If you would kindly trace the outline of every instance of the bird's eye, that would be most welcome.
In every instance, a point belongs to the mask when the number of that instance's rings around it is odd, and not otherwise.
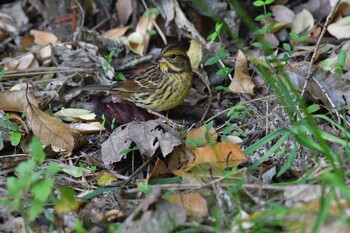
[[[170,57],[171,59],[175,59],[176,57],[176,55],[175,54],[171,54]]]

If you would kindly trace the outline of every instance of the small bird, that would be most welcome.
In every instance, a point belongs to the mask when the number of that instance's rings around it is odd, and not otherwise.
[[[186,98],[190,91],[192,84],[192,77],[193,77],[190,60],[186,53],[182,48],[175,44],[170,44],[162,50],[158,64],[150,65],[136,72],[128,79],[112,85],[98,85],[83,87],[82,90],[106,91],[124,98],[134,103],[139,107],[156,112],[169,110],[179,105]]]

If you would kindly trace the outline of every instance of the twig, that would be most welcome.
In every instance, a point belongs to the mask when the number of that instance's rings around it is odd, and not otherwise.
[[[309,82],[310,78],[312,78],[322,91],[325,95],[331,106],[334,109],[337,116],[339,123],[341,118],[339,113],[336,109],[335,105],[321,84],[312,76],[314,63],[315,63],[316,58],[321,42],[321,41],[324,36],[330,22],[335,13],[335,12],[341,1],[342,0],[338,0],[334,6],[332,8],[328,16],[327,17],[326,21],[320,35],[314,48],[313,54],[311,58],[309,70],[301,93],[301,98],[304,96],[306,88]]]
[[[155,156],[153,156],[147,160],[138,168],[133,172],[129,178],[122,183],[122,185],[125,185],[129,183],[141,170],[145,167],[153,160]]]
[[[203,75],[203,74],[196,70],[193,70],[193,74],[194,73],[200,77],[200,79],[205,85],[208,90],[209,94],[209,98],[207,107],[204,112],[202,117],[199,123],[201,125],[203,125],[204,120],[208,113],[210,109],[213,97],[212,94],[209,83],[208,77]]]
[[[166,38],[164,34],[154,19],[151,16],[150,20],[151,19],[154,25],[154,26],[162,39],[165,45],[167,44],[167,42]],[[149,9],[144,0],[142,0],[142,4],[143,4],[146,10],[148,10]]]

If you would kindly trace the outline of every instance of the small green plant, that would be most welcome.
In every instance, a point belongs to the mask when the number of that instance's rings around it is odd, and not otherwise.
[[[237,127],[239,123],[241,123],[251,109],[246,107],[243,105],[235,105],[237,106],[233,106],[228,112],[227,115],[230,119],[229,120],[225,122],[225,126],[222,132],[221,137],[223,141],[227,141],[228,140],[226,136],[231,135],[239,137],[246,137],[246,133],[244,132],[238,131],[234,131]],[[235,123],[231,123],[232,120],[239,121]]]
[[[290,41],[291,45],[287,43],[283,43],[283,46],[284,50],[288,53],[284,54],[284,60],[287,61],[288,61],[289,57],[291,57],[292,56],[294,52],[294,48],[297,44],[297,43],[306,41],[310,38],[306,35],[299,36],[298,34],[297,34],[293,32],[290,32]]]
[[[346,62],[346,59],[347,55],[345,50],[341,50],[338,55],[337,59],[337,63],[335,64],[335,68],[334,72],[337,74],[342,74],[343,72],[343,68]]]
[[[106,55],[105,56],[106,61],[103,64],[104,73],[107,77],[108,72],[113,70],[111,64],[113,57],[115,53],[115,51],[113,50],[111,51],[110,52],[110,53]]]
[[[0,73],[0,82],[2,78],[3,78],[7,71],[6,67],[4,67]]]
[[[46,167],[41,167],[45,159],[45,154],[43,150],[42,145],[38,138],[34,137],[29,146],[32,159],[20,163],[15,169],[16,176],[8,177],[6,182],[8,193],[7,199],[4,203],[9,207],[11,211],[17,210],[23,218],[28,232],[28,225],[29,221],[33,221],[42,211],[45,204],[50,201],[54,200],[53,191],[54,179],[49,177],[59,171],[59,167],[57,163],[51,163]]]
[[[10,119],[10,115],[8,114],[6,114],[6,119],[4,119],[0,118],[0,127],[10,132],[10,136],[11,144],[12,146],[16,146],[20,143],[22,135],[20,131],[21,131],[21,126],[18,126],[14,125]],[[0,131],[0,139],[2,142],[2,136]]]
[[[126,155],[131,152],[132,158],[132,171],[136,170],[135,169],[134,164],[135,166],[135,151],[139,150],[138,149],[137,145],[136,147],[135,145],[134,147],[123,150],[118,154],[121,156]]]
[[[146,196],[150,194],[152,191],[152,186],[146,182],[141,182],[143,183],[140,183],[138,187],[140,191],[146,195]]]
[[[227,77],[232,73],[233,69],[233,68],[228,67],[221,61],[226,58],[230,55],[223,47],[220,47],[214,57],[212,57],[207,60],[204,65],[207,66],[217,64],[221,67],[217,72],[218,73],[215,74],[224,79],[226,85]],[[215,31],[207,37],[207,41],[208,40],[212,42],[219,40],[219,41],[222,46],[222,39],[220,35],[221,30],[223,25],[222,23],[216,23],[215,27]],[[224,86],[217,86],[215,89],[219,91],[230,92],[231,92],[230,89]]]
[[[150,17],[152,14],[157,15],[159,14],[159,10],[156,8],[151,8],[147,9],[144,13],[145,18],[146,17]],[[153,29],[146,29],[146,33],[148,33],[150,35],[156,35],[157,33],[157,31]]]

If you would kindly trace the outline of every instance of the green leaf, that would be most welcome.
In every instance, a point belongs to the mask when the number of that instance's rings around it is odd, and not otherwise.
[[[37,165],[36,165],[35,161],[31,160],[26,160],[28,161],[21,162],[15,169],[15,170],[18,174],[19,178],[20,177],[28,178],[31,177],[34,172],[35,169]]]
[[[44,203],[46,202],[49,196],[52,192],[52,188],[54,183],[54,179],[48,178],[46,178],[33,184],[30,190],[33,195],[34,195],[34,199],[36,199],[41,202]]]
[[[291,46],[287,43],[283,43],[283,47],[287,52],[291,52]]]
[[[207,40],[212,41],[210,42],[214,42],[216,39],[218,35],[215,31],[214,33],[210,34],[207,38]]]
[[[273,3],[275,1],[273,0],[265,0],[265,4],[268,5]]]
[[[223,25],[222,23],[216,23],[215,27],[215,31],[218,35],[219,34]]]
[[[207,66],[212,65],[217,63],[219,59],[216,57],[212,57],[210,58],[206,61],[204,65]]]
[[[292,32],[290,32],[289,36],[290,34],[290,39],[294,41],[299,41],[299,37],[296,33]]]
[[[311,105],[306,109],[309,114],[310,112],[310,114],[315,112],[319,110],[320,110],[320,106],[316,104],[312,104],[314,105]]]
[[[257,18],[256,16],[254,20],[259,22],[266,19],[271,17],[272,15],[272,13],[267,13],[266,15],[262,14],[263,15],[258,15]]]
[[[126,79],[123,73],[118,73],[117,77],[117,81],[122,81],[126,80]]]
[[[45,170],[45,174],[55,174],[59,172],[60,170],[59,164],[55,162],[51,162]]]
[[[309,36],[305,35],[299,37],[299,41],[301,41],[301,42],[309,40]]]
[[[30,220],[34,220],[41,212],[43,208],[44,203],[36,199],[32,199],[30,202],[29,214],[29,218]]]
[[[265,5],[265,2],[261,0],[256,0],[258,1],[254,1],[253,4],[254,6],[259,7]]]
[[[75,196],[75,193],[73,189],[68,187],[59,187],[60,194],[60,198],[57,202],[55,206],[55,210],[59,213],[61,213],[69,211],[76,209],[79,205],[79,204]]]
[[[7,72],[7,68],[5,66],[0,73],[0,82],[1,80],[6,73]]]
[[[152,191],[152,186],[150,185],[146,182],[141,182],[138,187],[139,187],[140,191],[146,195],[149,195]]]
[[[21,135],[22,137],[21,133],[17,132],[13,132],[10,136],[11,141],[11,145],[14,146],[16,146],[20,143],[21,139]]]
[[[36,161],[40,164],[44,162],[45,158],[45,154],[41,143],[39,139],[37,137],[33,137],[33,138],[30,144],[29,143],[30,153],[35,161]]]
[[[254,42],[252,45],[255,47],[259,48],[263,48],[263,47],[262,43],[258,42]]]
[[[206,130],[207,132],[213,128],[214,121],[211,121],[207,123],[206,126]]]
[[[152,14],[158,14],[159,12],[160,11],[156,8],[151,8],[149,9],[144,12],[144,16],[147,17],[148,17]]]
[[[147,29],[146,32],[147,33],[150,35],[156,35],[157,34],[156,30],[152,29],[151,30]]]
[[[339,53],[337,58],[337,62],[340,66],[344,66],[345,64],[347,55],[345,50],[342,49]]]
[[[259,29],[253,32],[254,35],[264,35],[266,32],[265,28],[260,28],[262,29]]]

